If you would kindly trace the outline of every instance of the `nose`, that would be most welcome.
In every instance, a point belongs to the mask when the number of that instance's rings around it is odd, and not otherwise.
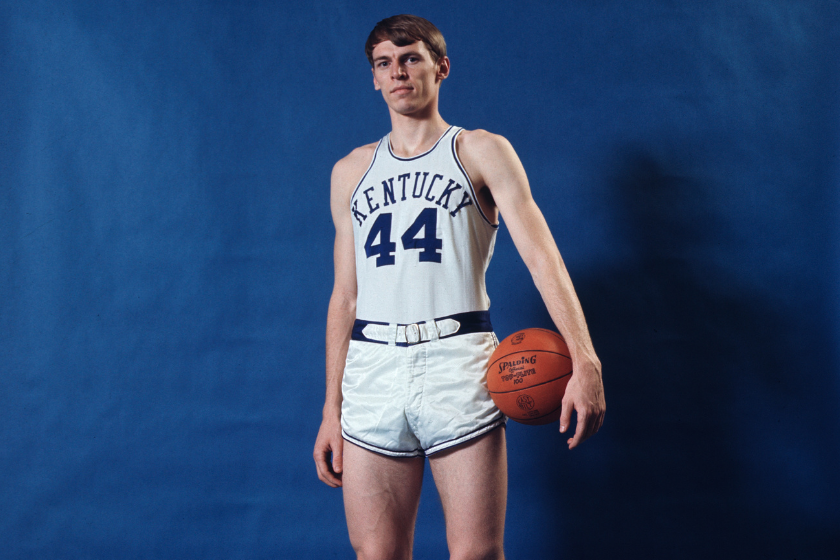
[[[391,66],[392,72],[392,79],[403,79],[406,75],[405,70],[403,64],[399,62]]]

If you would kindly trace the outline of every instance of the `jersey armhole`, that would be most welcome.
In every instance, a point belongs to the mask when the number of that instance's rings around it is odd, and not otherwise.
[[[494,229],[498,229],[500,225],[499,223],[493,224],[488,218],[481,207],[478,197],[471,180],[458,155],[456,147],[457,138],[464,129],[460,127],[453,135],[451,145],[451,150],[455,161],[466,181],[468,187],[472,195],[476,208],[480,215],[487,224]]]
[[[373,166],[383,140],[380,139],[374,151],[374,153],[370,163],[365,172],[360,179],[357,184],[350,198],[350,208],[352,208],[352,202],[356,195],[360,187]]]

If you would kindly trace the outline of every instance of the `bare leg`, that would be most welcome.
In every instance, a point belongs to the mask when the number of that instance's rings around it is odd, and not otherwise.
[[[392,458],[374,453],[345,441],[344,445],[342,487],[350,540],[359,560],[407,560],[411,558],[415,524],[421,489],[424,465],[424,458]]]
[[[430,456],[430,463],[435,481],[442,502],[446,523],[447,539],[451,560],[500,560],[504,558],[503,541],[507,486],[507,474],[505,428],[498,428],[461,446]]]

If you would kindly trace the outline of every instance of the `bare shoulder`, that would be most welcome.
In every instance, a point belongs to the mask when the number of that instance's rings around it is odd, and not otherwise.
[[[478,183],[482,185],[494,182],[489,180],[521,168],[521,164],[517,155],[509,141],[503,136],[479,129],[469,131],[465,130],[458,136],[457,149],[458,155],[471,177]]]
[[[458,151],[460,157],[479,158],[493,158],[513,150],[511,144],[505,137],[482,129],[464,130],[458,137],[457,145]]]
[[[337,162],[334,167],[332,173],[332,184],[334,189],[352,188],[361,179],[371,162],[377,143],[372,143],[357,148]]]

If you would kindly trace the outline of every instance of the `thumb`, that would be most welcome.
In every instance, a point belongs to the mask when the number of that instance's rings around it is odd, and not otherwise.
[[[337,441],[332,447],[332,461],[333,471],[336,473],[341,473],[343,469],[343,439],[339,437]]]

